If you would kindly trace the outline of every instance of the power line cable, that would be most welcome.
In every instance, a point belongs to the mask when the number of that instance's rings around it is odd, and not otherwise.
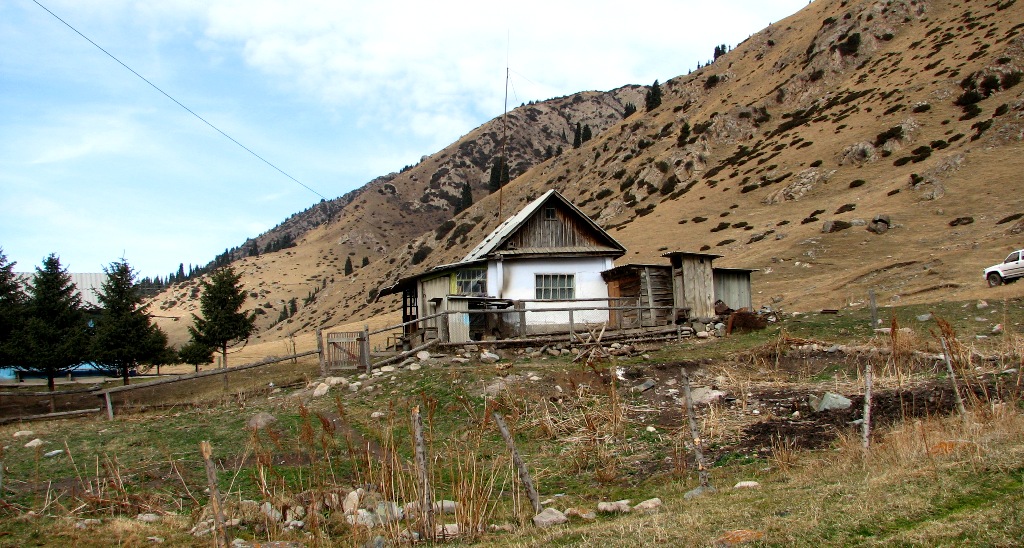
[[[33,0],[37,5],[112,59],[182,108],[207,125],[246,151],[272,168],[303,187],[326,200],[325,196],[295,178],[238,141],[170,95],[158,86],[134,70],[52,11],[43,5],[37,0]]]

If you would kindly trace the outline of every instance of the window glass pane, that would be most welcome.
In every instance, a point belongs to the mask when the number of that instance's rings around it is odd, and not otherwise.
[[[475,269],[467,269],[456,271],[456,294],[481,294],[486,293],[486,269],[482,268]]]
[[[574,283],[574,275],[570,274],[536,274],[536,298],[550,300],[555,299],[562,300],[575,298]]]

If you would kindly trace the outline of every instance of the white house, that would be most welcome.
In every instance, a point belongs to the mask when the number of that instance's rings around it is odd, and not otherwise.
[[[393,286],[382,290],[381,295],[402,291],[403,297],[403,323],[445,312],[493,310],[493,314],[473,313],[451,314],[407,326],[406,335],[457,342],[561,329],[568,324],[569,308],[607,307],[608,289],[601,273],[612,268],[614,259],[625,254],[625,248],[580,210],[554,190],[549,190],[498,226],[459,262],[436,267],[422,273],[401,279]],[[574,318],[575,322],[608,321],[607,314],[602,318]],[[547,309],[563,309],[550,312],[536,312]]]

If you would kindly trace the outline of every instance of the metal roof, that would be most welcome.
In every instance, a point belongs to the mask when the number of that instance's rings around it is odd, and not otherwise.
[[[95,294],[100,290],[103,283],[106,279],[106,274],[101,272],[99,273],[68,273],[72,283],[74,284],[84,306],[97,307],[101,306],[98,298]],[[36,272],[18,272],[14,274],[20,278],[23,283],[27,284],[31,282]]]

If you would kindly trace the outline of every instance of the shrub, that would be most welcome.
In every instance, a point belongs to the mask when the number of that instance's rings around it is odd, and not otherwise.
[[[730,223],[728,222],[721,222],[716,226],[709,231],[713,233],[718,232],[724,230],[730,227]]]
[[[860,33],[853,33],[844,41],[839,43],[836,47],[841,56],[851,56],[857,54],[861,40]]]
[[[717,75],[710,75],[706,80],[704,84],[704,89],[708,90],[714,88],[720,81],[720,77]]]
[[[737,240],[733,239],[727,239],[717,243],[716,246],[723,246],[728,245],[735,242]]]
[[[923,113],[928,111],[931,109],[931,105],[927,103],[923,103],[915,106],[912,110],[913,113]]]
[[[874,144],[875,147],[879,147],[891,140],[896,140],[904,138],[904,131],[902,126],[898,125],[890,128],[887,130],[877,135]]]
[[[819,159],[820,160],[816,160],[809,165],[809,167],[814,168],[821,166],[823,162]]]
[[[411,264],[415,265],[420,263],[426,259],[433,250],[433,249],[425,244],[421,244],[420,246],[414,253],[411,260]]]
[[[836,215],[856,210],[856,204],[844,204],[838,208],[835,212]]]
[[[439,240],[442,238],[456,226],[456,223],[452,220],[447,220],[440,225],[435,231],[435,240]]]
[[[1018,71],[1013,71],[1013,72],[1003,75],[1001,83],[1001,86],[1003,90],[1009,89],[1019,84],[1022,78],[1022,72]]]
[[[1005,217],[997,222],[996,225],[999,225],[1008,223],[1024,217],[1024,213],[1018,213]]]
[[[857,188],[864,185],[867,182],[861,179],[858,179],[853,181],[849,184],[849,188],[854,189],[852,188]]]
[[[664,160],[660,160],[655,163],[655,167],[662,173],[667,173],[670,167],[669,163]]]
[[[613,191],[609,189],[605,188],[601,190],[595,195],[595,199],[599,200],[610,196],[613,194]]]
[[[693,223],[700,223],[704,222],[708,220],[707,218],[699,216],[695,217],[691,219]]]

